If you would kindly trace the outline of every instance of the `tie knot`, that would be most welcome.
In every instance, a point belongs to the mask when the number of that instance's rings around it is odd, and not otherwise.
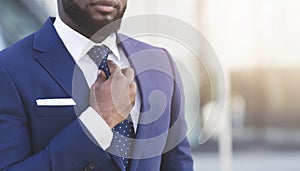
[[[87,54],[89,55],[91,59],[95,62],[98,67],[98,69],[103,71],[105,74],[107,79],[110,75],[110,72],[108,67],[107,60],[108,56],[111,52],[109,48],[107,46],[104,45],[100,46],[95,46],[90,49]]]
[[[104,60],[106,61],[109,54],[110,54],[110,50],[107,46],[103,45],[100,46],[94,46],[89,50],[87,54],[89,55],[91,59],[95,62],[97,66],[101,66],[100,65],[103,59]]]

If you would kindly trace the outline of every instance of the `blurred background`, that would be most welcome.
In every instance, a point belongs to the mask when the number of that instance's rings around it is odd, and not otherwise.
[[[191,65],[191,71],[199,71],[199,83],[197,87],[200,93],[199,105],[200,110],[196,125],[190,121],[196,118],[189,118],[190,114],[198,111],[187,104],[187,118],[190,128],[189,137],[195,162],[195,171],[263,171],[267,170],[278,171],[300,171],[300,103],[300,92],[298,88],[300,83],[300,0],[295,0],[165,0],[129,0],[126,17],[144,14],[160,14],[175,17],[182,20],[201,32],[213,48],[222,64],[227,84],[227,100],[221,124],[208,141],[202,142],[200,136],[206,133],[203,128],[207,115],[207,105],[219,102],[211,96],[212,87],[218,86],[219,77],[215,76],[212,82],[206,78],[203,66]],[[0,49],[3,49],[38,29],[48,17],[56,15],[56,0],[0,0]],[[187,91],[187,98],[193,93]],[[218,123],[212,123],[213,127],[217,127]]]

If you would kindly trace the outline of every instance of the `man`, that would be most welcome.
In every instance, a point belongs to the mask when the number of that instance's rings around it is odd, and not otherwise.
[[[132,171],[179,170],[193,170],[193,163],[190,152],[190,148],[186,138],[186,127],[182,110],[183,102],[179,76],[174,64],[166,51],[143,43],[116,33],[126,8],[127,0],[58,0],[59,17],[49,18],[40,30],[1,52],[0,57],[0,162],[0,170],[11,171],[65,171],[88,170],[107,171],[128,170]],[[164,110],[154,119],[155,112],[151,112],[152,107],[164,101],[156,99],[151,101],[151,96],[155,90],[162,92],[166,101]],[[114,22],[108,30],[97,33],[100,29]],[[148,67],[149,71],[139,72]],[[134,71],[138,74],[134,79]]]

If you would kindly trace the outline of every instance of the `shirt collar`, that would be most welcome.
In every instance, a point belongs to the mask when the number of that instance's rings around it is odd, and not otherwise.
[[[100,45],[105,44],[113,53],[117,60],[120,60],[120,55],[116,42],[116,33],[111,33],[105,40],[100,43],[96,43],[87,38],[76,31],[63,22],[59,16],[57,16],[55,22],[54,21],[54,26],[59,36],[67,49],[76,62],[77,61],[84,57],[91,48],[96,45]]]

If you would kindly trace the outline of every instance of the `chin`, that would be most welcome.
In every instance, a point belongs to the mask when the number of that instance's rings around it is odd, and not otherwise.
[[[102,15],[100,16],[96,16],[93,18],[94,22],[106,24],[108,24],[114,21],[114,17],[109,15]]]

